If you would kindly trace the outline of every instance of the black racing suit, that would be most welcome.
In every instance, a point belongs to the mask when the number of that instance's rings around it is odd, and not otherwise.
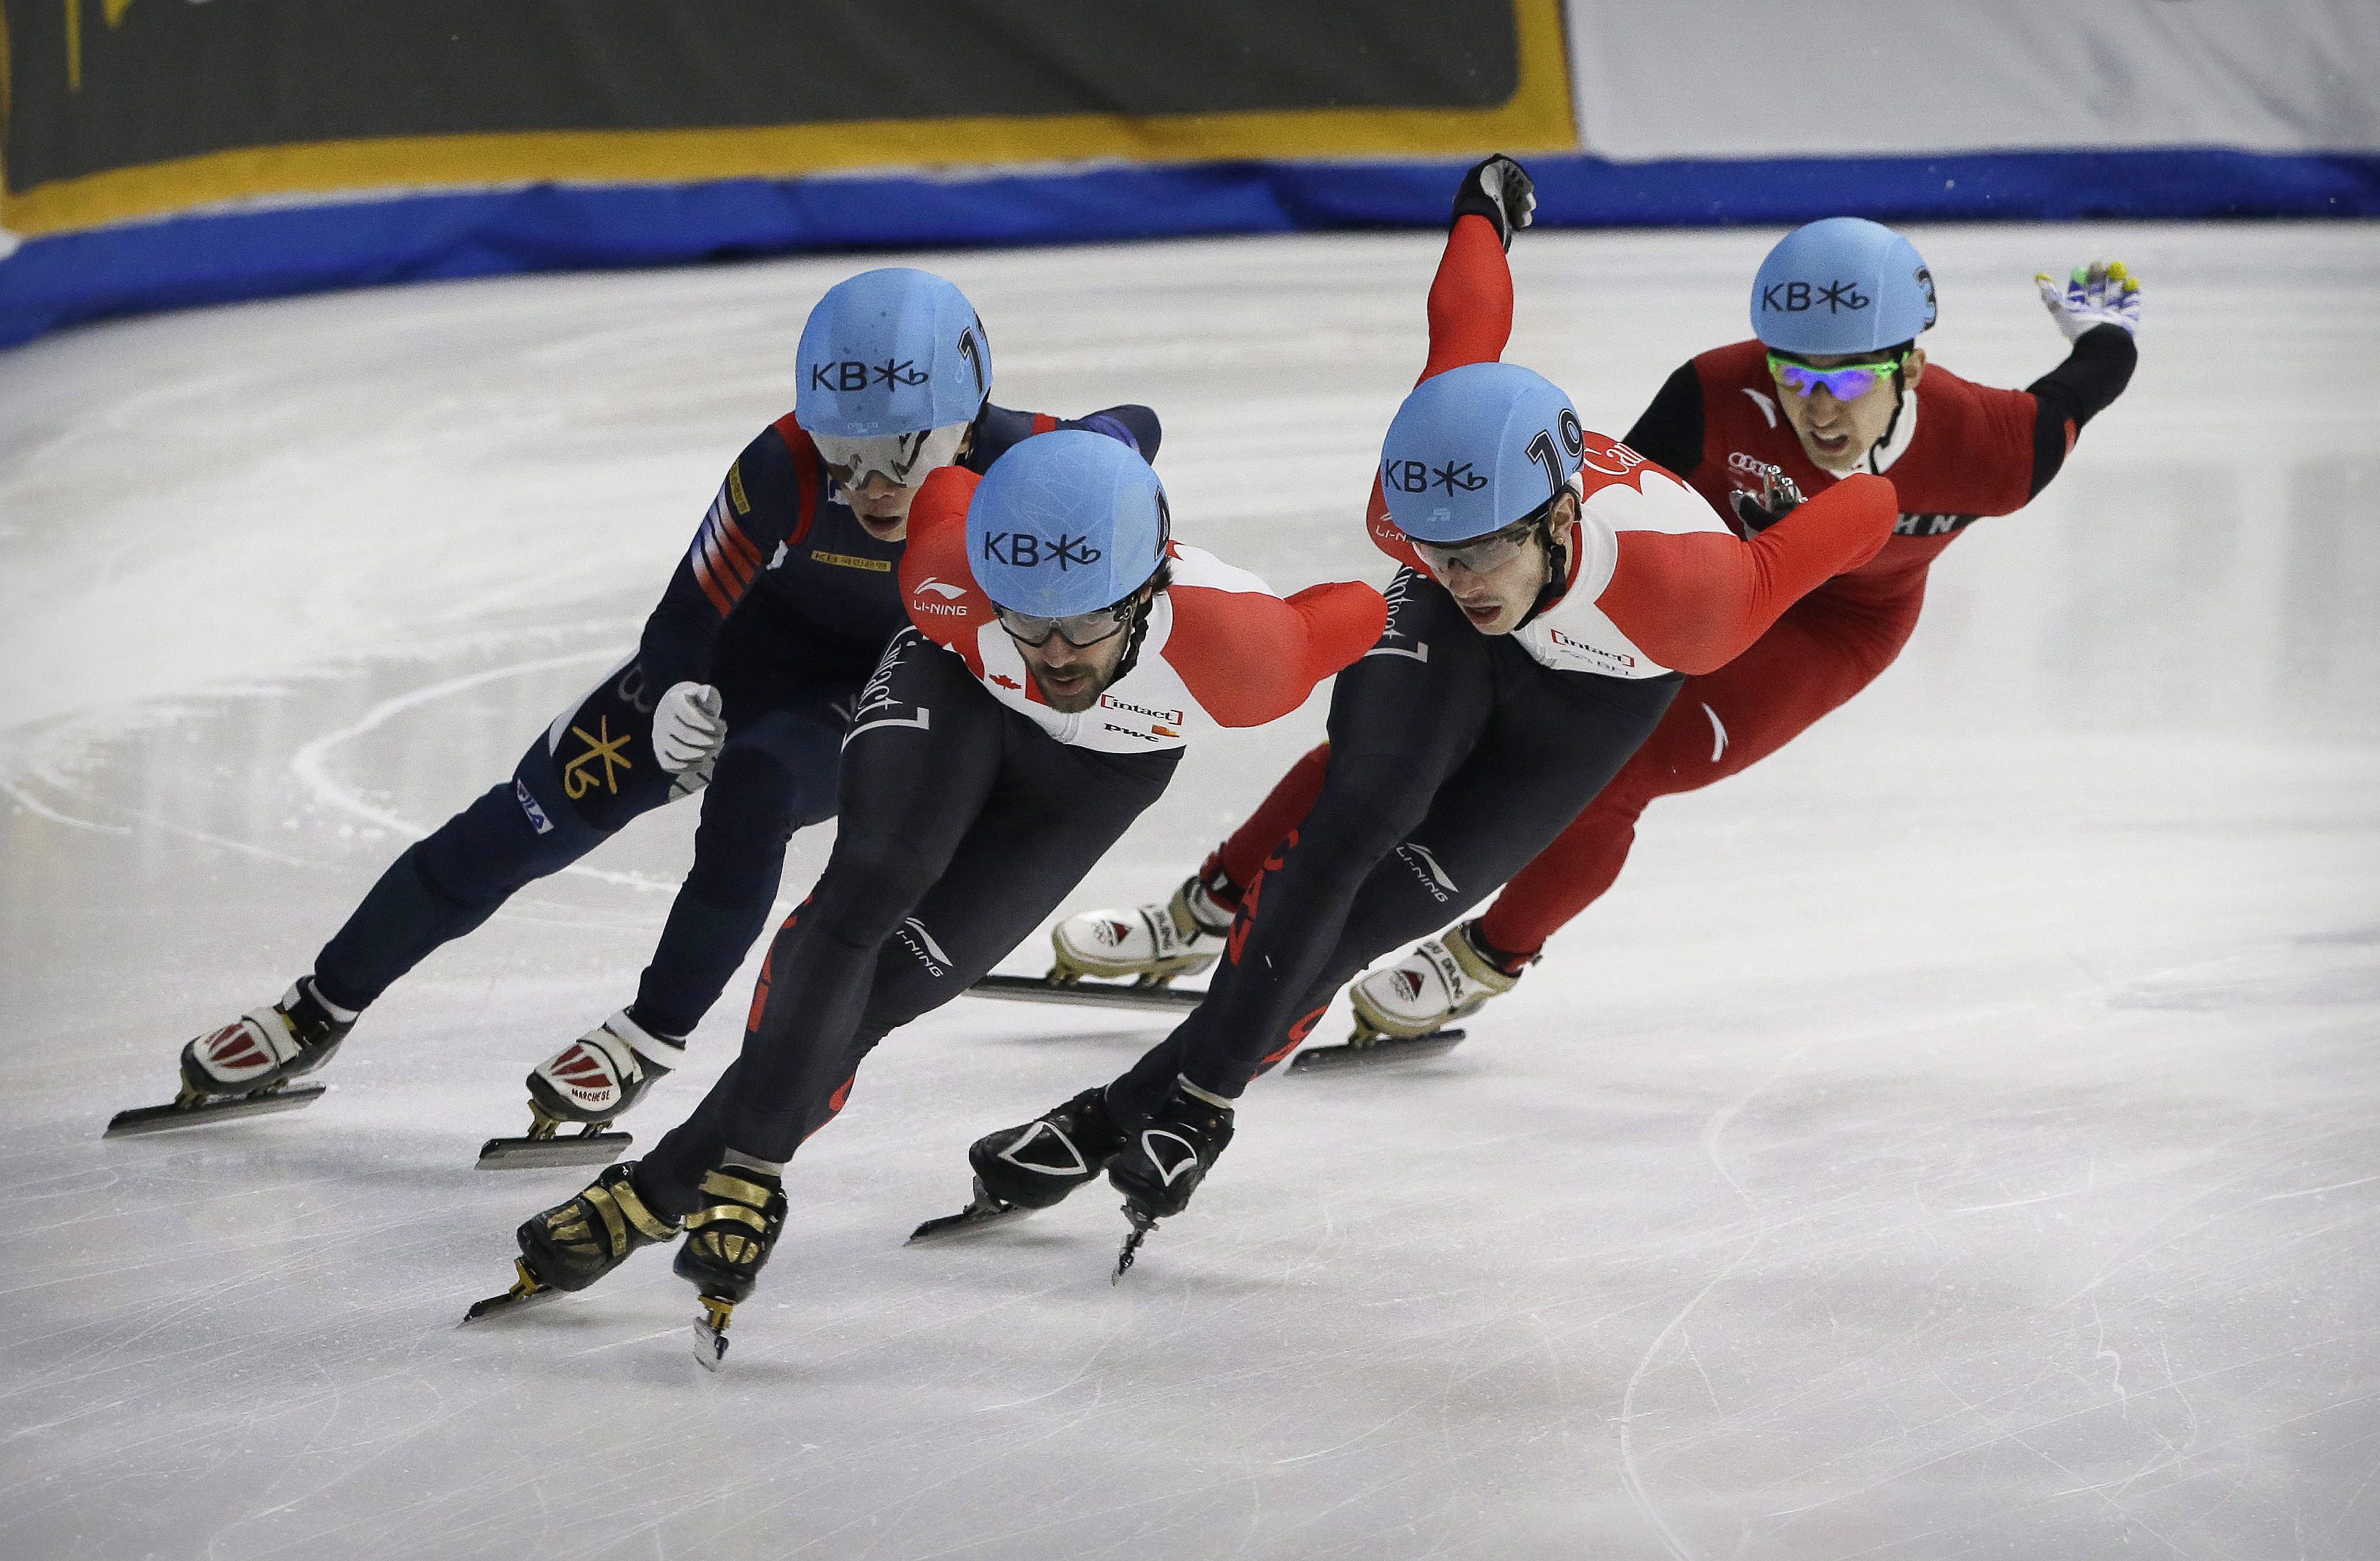
[[[844,746],[837,840],[824,873],[771,945],[741,1054],[686,1122],[663,1137],[634,1171],[638,1193],[663,1218],[678,1219],[698,1205],[698,1181],[729,1150],[780,1162],[842,1108],[859,1063],[885,1034],[958,995],[1032,933],[1169,783],[1181,750],[1116,754],[1061,743],[991,696],[959,657],[909,629],[895,637],[862,699],[864,713]]]
[[[1292,1051],[1354,973],[1380,955],[1445,926],[1493,891],[1557,836],[1653,730],[1683,678],[1676,673],[1634,681],[1542,666],[1512,638],[1480,635],[1440,585],[1407,567],[1388,589],[1390,624],[1374,649],[1337,677],[1329,721],[1329,766],[1317,803],[1248,887],[1206,1001],[1109,1089],[1111,1108],[1127,1125],[1152,1116],[1182,1076],[1214,1095],[1235,1099],[1251,1079]]]

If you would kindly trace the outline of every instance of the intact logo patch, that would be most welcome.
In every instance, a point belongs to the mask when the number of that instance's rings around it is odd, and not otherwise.
[[[811,559],[833,566],[880,573],[890,573],[892,567],[890,561],[832,552],[821,549],[812,549],[808,555]]]
[[[1178,710],[1163,710],[1142,706],[1128,701],[1119,699],[1111,694],[1103,694],[1099,701],[1101,706],[1109,709],[1147,717],[1154,721],[1179,726],[1185,721],[1184,713]]]

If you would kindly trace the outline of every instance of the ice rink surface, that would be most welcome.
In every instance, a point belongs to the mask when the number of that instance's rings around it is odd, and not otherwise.
[[[1214,1180],[1111,1289],[1120,1217],[1105,1189],[973,1243],[905,1250],[909,1226],[963,1201],[965,1142],[1115,1072],[1157,1029],[964,999],[892,1039],[789,1175],[790,1227],[716,1379],[689,1357],[692,1295],[659,1254],[507,1326],[455,1331],[464,1306],[508,1282],[512,1227],[585,1174],[475,1171],[478,1140],[523,1125],[522,1073],[628,998],[687,857],[694,809],[651,817],[429,962],[370,1013],[308,1111],[190,1134],[102,1142],[111,1112],[167,1098],[181,1042],[282,991],[401,845],[482,790],[632,637],[740,445],[791,404],[793,341],[811,300],[860,259],[406,288],[114,323],[0,355],[0,762],[6,1029],[0,1032],[0,1555],[15,1557],[990,1557],[2370,1558],[2380,1540],[2380,233],[2340,226],[1918,229],[1943,294],[1935,360],[1987,383],[2024,384],[2063,354],[2029,278],[2109,252],[2147,278],[2141,372],[2035,506],[1973,527],[1941,561],[1915,642],[1876,689],[1752,774],[1650,811],[1627,875],[1446,1058],[1397,1071],[1260,1081]],[[1376,441],[1417,365],[1435,238],[1421,234],[938,256],[990,323],[1004,404],[1074,412],[1128,397],[1157,406],[1180,531],[1284,587],[1387,571],[1358,524]],[[1745,283],[1772,233],[1526,237],[1512,356],[1571,386],[1589,426],[1618,433],[1679,360],[1742,335]],[[1208,740],[1073,905],[1161,895],[1319,729],[1321,701],[1273,729]],[[631,1128],[647,1140],[694,1103],[735,1045],[748,969]],[[823,830],[796,840],[788,898],[824,860]]]

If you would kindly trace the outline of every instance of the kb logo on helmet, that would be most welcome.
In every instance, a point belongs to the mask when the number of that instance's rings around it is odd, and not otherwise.
[[[1808,282],[1797,281],[1772,283],[1762,290],[1762,311],[1795,313],[1803,312],[1824,306],[1832,314],[1847,311],[1855,311],[1869,307],[1873,299],[1858,291],[1856,282],[1838,281],[1815,288]]]
[[[1487,485],[1488,479],[1475,471],[1470,462],[1452,462],[1434,469],[1425,461],[1407,459],[1383,462],[1383,475],[1389,485],[1402,493],[1416,494],[1427,493],[1435,485],[1451,495],[1454,491],[1474,492]]]
[[[1061,534],[1053,540],[1027,532],[990,532],[984,537],[983,558],[1018,568],[1035,568],[1053,563],[1063,572],[1074,567],[1087,567],[1103,557],[1101,550],[1089,545],[1089,537]]]
[[[917,368],[914,360],[887,360],[877,365],[858,360],[830,361],[812,366],[810,384],[812,389],[832,392],[856,392],[865,390],[872,384],[880,384],[889,388],[895,386],[912,386],[927,383],[929,373]]]

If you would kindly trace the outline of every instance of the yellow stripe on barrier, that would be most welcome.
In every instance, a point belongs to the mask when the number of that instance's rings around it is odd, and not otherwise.
[[[59,180],[0,197],[0,226],[29,237],[171,214],[193,208],[260,198],[481,187],[560,180],[593,183],[674,183],[878,170],[952,170],[1005,164],[1111,159],[1153,163],[1231,159],[1405,158],[1571,149],[1576,142],[1560,0],[1515,0],[1519,79],[1512,97],[1495,109],[1332,109],[1139,117],[1096,115],[878,121],[740,129],[530,132],[346,140],[222,152]]]

